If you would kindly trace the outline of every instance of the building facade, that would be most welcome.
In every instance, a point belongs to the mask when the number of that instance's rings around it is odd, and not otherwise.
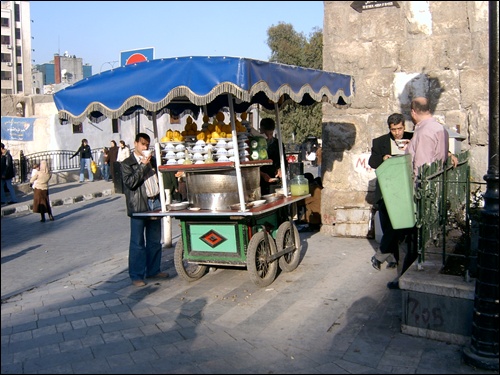
[[[83,64],[83,59],[70,54],[66,51],[62,56],[55,54],[54,59],[48,63],[40,64],[34,66],[32,72],[33,86],[35,94],[52,94],[56,92],[60,89],[92,75],[92,66],[88,64]]]
[[[434,116],[443,124],[462,137],[461,150],[470,152],[471,190],[480,186],[487,171],[488,153],[489,75],[489,42],[488,1],[412,1],[377,2],[324,1],[323,69],[354,76],[356,91],[351,107],[343,110],[323,105],[323,150],[322,230],[335,236],[364,237],[369,232],[376,176],[368,164],[372,139],[388,132],[387,117],[397,111],[406,117],[406,130],[413,130],[409,107],[412,97],[425,96],[430,98]]]
[[[32,94],[31,73],[31,29],[30,6],[28,1],[1,1],[1,93],[4,94],[14,95],[19,94],[28,95]]]

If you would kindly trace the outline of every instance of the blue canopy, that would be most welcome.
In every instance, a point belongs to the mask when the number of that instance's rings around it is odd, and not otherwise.
[[[327,101],[334,105],[345,106],[350,105],[354,89],[354,82],[352,76],[318,70],[245,58],[225,57],[179,57],[152,60],[122,67],[101,73],[80,81],[54,94],[54,99],[61,120],[65,122],[80,123],[87,117],[95,122],[108,118],[126,118],[137,112],[160,115],[166,112],[177,115],[187,111],[197,114],[204,107],[209,117],[228,105],[228,93],[234,96],[234,110],[240,113],[248,109],[250,105],[257,103],[270,110],[274,108],[274,103],[282,104],[290,99],[305,106]]]

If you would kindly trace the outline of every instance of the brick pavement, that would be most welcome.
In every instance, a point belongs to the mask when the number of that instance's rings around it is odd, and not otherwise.
[[[297,269],[289,273],[280,273],[268,288],[258,288],[250,280],[246,270],[231,268],[216,268],[196,282],[187,283],[177,277],[172,261],[173,249],[164,249],[164,266],[171,275],[171,279],[151,282],[144,288],[133,287],[123,266],[126,261],[126,253],[108,260],[92,264],[68,276],[25,292],[1,302],[2,374],[15,373],[386,373],[423,373],[488,374],[492,372],[472,368],[462,363],[462,346],[401,334],[400,327],[402,310],[401,292],[384,287],[396,275],[394,270],[374,271],[369,262],[376,242],[367,239],[336,238],[317,233],[300,233],[304,256]],[[65,202],[74,201],[75,194],[88,198],[103,191],[99,182],[72,185],[50,195]],[[9,220],[9,214],[1,220]]]

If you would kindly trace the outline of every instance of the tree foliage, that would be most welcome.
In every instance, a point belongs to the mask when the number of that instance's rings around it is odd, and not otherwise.
[[[321,29],[315,27],[308,38],[302,33],[296,32],[291,24],[283,23],[279,23],[278,25],[269,27],[267,31],[268,35],[267,43],[271,51],[270,61],[309,68],[318,69],[322,69],[323,34]],[[280,121],[283,143],[292,143],[294,138],[296,143],[301,143],[310,135],[321,138],[322,120],[322,114],[321,103],[310,107],[304,107],[294,103],[289,103],[280,111]]]

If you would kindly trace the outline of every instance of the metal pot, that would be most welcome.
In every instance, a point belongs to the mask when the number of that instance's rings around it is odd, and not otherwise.
[[[226,170],[200,171],[194,171],[186,172],[186,180],[188,201],[195,206],[210,210],[228,210],[232,204],[239,203],[238,186],[235,168]],[[246,167],[241,169],[245,202],[253,201],[260,198],[260,167]]]

